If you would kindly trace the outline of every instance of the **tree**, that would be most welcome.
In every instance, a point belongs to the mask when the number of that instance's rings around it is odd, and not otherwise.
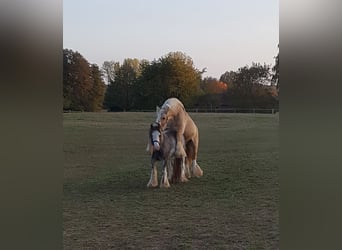
[[[64,72],[63,85],[64,109],[68,109],[80,111],[89,111],[90,107],[89,103],[90,93],[92,86],[91,78],[91,73],[88,61],[78,52],[75,52],[71,50],[65,49],[63,52],[63,74]]]
[[[137,82],[137,94],[140,107],[149,108],[154,108],[156,104],[162,104],[168,97],[175,97],[179,99],[187,106],[192,105],[195,97],[200,93],[200,86],[201,74],[205,71],[200,71],[194,67],[192,59],[188,56],[181,52],[170,52],[170,53],[150,63],[145,63],[142,68],[142,72]]]
[[[103,106],[105,90],[106,90],[106,86],[103,81],[102,76],[102,74],[99,68],[96,64],[92,64],[91,67],[93,86],[90,95],[90,100],[91,108],[89,108],[93,111],[101,111]]]
[[[99,111],[102,107],[102,101],[105,87],[101,77],[101,73],[96,65],[90,65],[88,61],[79,53],[65,48],[63,51],[63,110],[88,111]]]
[[[233,84],[235,80],[237,72],[231,71],[227,71],[223,74],[222,74],[219,80],[222,82],[226,83],[229,86],[227,87],[232,87]]]
[[[135,83],[141,72],[141,65],[139,59],[134,59],[126,58],[121,66],[119,62],[104,62],[103,68],[106,73],[109,83],[106,93],[105,98],[105,105],[108,109],[113,110],[128,110],[132,109],[135,105],[136,100],[135,96],[134,87]]]
[[[224,83],[226,82],[219,81],[215,78],[211,77],[205,77],[201,82],[201,89],[207,94],[219,94],[224,93],[226,92],[228,88],[228,84]]]
[[[232,89],[235,95],[240,95],[238,96],[250,98],[257,95],[258,91],[262,85],[266,85],[270,83],[270,66],[266,64],[262,65],[258,63],[252,63],[252,67],[246,66],[238,69],[234,77],[233,81],[233,85],[234,85]]]
[[[158,103],[159,105],[164,102],[168,95],[167,85],[164,82],[164,74],[162,65],[159,61],[155,60],[151,62],[145,62],[141,64],[142,72],[135,85],[135,95],[137,99],[137,104],[136,102],[137,107],[149,109],[154,108]]]
[[[272,85],[275,85],[278,91],[280,86],[279,81],[279,51],[278,54],[275,58],[275,64],[272,69],[273,73],[272,80]],[[278,47],[279,49],[279,44]]]
[[[168,97],[175,97],[179,99],[186,105],[191,105],[193,97],[198,95],[200,91],[200,86],[201,76],[202,72],[195,68],[193,61],[190,57],[185,54],[181,52],[172,52],[163,57],[160,60],[163,68],[165,79],[165,83],[167,86],[167,93]]]
[[[237,107],[254,108],[258,107],[263,108],[273,108],[277,106],[278,102],[275,96],[273,86],[271,86],[271,79],[270,66],[265,64],[263,66],[259,63],[252,63],[252,66],[246,66],[239,68],[236,72],[232,71],[226,71],[222,76],[221,74],[220,80],[228,84],[228,90],[224,97],[223,105]]]
[[[109,84],[114,81],[116,75],[116,71],[117,73],[120,66],[121,65],[117,62],[113,61],[105,61],[103,64],[102,69],[106,78],[107,84]]]

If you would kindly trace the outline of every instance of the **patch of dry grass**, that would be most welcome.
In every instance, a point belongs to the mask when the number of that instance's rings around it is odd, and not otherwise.
[[[173,185],[169,190],[146,188],[150,173],[150,160],[145,150],[149,125],[154,119],[154,113],[72,113],[64,115],[64,153],[65,157],[63,215],[64,249],[108,249],[112,248],[153,249],[279,249],[279,243],[279,166],[278,115],[246,114],[190,114],[199,127],[200,137],[199,163],[204,172],[204,176],[200,178],[193,178],[187,183]]]

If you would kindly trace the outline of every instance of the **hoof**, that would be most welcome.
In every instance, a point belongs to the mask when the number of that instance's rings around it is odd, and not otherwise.
[[[147,185],[148,188],[153,188],[158,186],[158,182],[149,181]]]
[[[165,175],[161,180],[160,183],[160,188],[169,188],[170,186],[168,179]]]
[[[180,180],[181,183],[184,183],[189,181],[186,177],[182,177]]]
[[[155,184],[148,183],[147,186],[149,188],[154,188],[158,186],[158,184],[154,185]]]
[[[198,177],[204,176],[203,175],[203,171],[199,166],[197,163],[195,167],[193,167],[192,171],[192,175]]]
[[[161,183],[160,188],[170,188],[170,184],[162,184]]]

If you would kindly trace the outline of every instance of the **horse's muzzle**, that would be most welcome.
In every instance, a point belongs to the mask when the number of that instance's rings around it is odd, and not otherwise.
[[[154,149],[158,151],[160,150],[160,146],[158,142],[154,142],[153,145]]]

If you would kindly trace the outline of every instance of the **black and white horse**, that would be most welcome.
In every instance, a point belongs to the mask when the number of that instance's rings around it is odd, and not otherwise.
[[[176,145],[176,132],[171,130],[167,130],[161,131],[160,124],[155,122],[151,124],[149,132],[149,142],[147,147],[147,151],[150,151],[151,157],[151,164],[152,166],[150,179],[146,187],[154,187],[158,186],[157,166],[157,162],[160,161],[162,162],[162,175],[160,185],[160,187],[170,187],[170,183],[178,181],[181,182],[185,182],[189,180],[186,177],[186,172],[190,176],[189,168],[186,165],[187,160],[185,156],[179,157],[175,157]],[[185,147],[185,142],[183,139],[182,145]]]

